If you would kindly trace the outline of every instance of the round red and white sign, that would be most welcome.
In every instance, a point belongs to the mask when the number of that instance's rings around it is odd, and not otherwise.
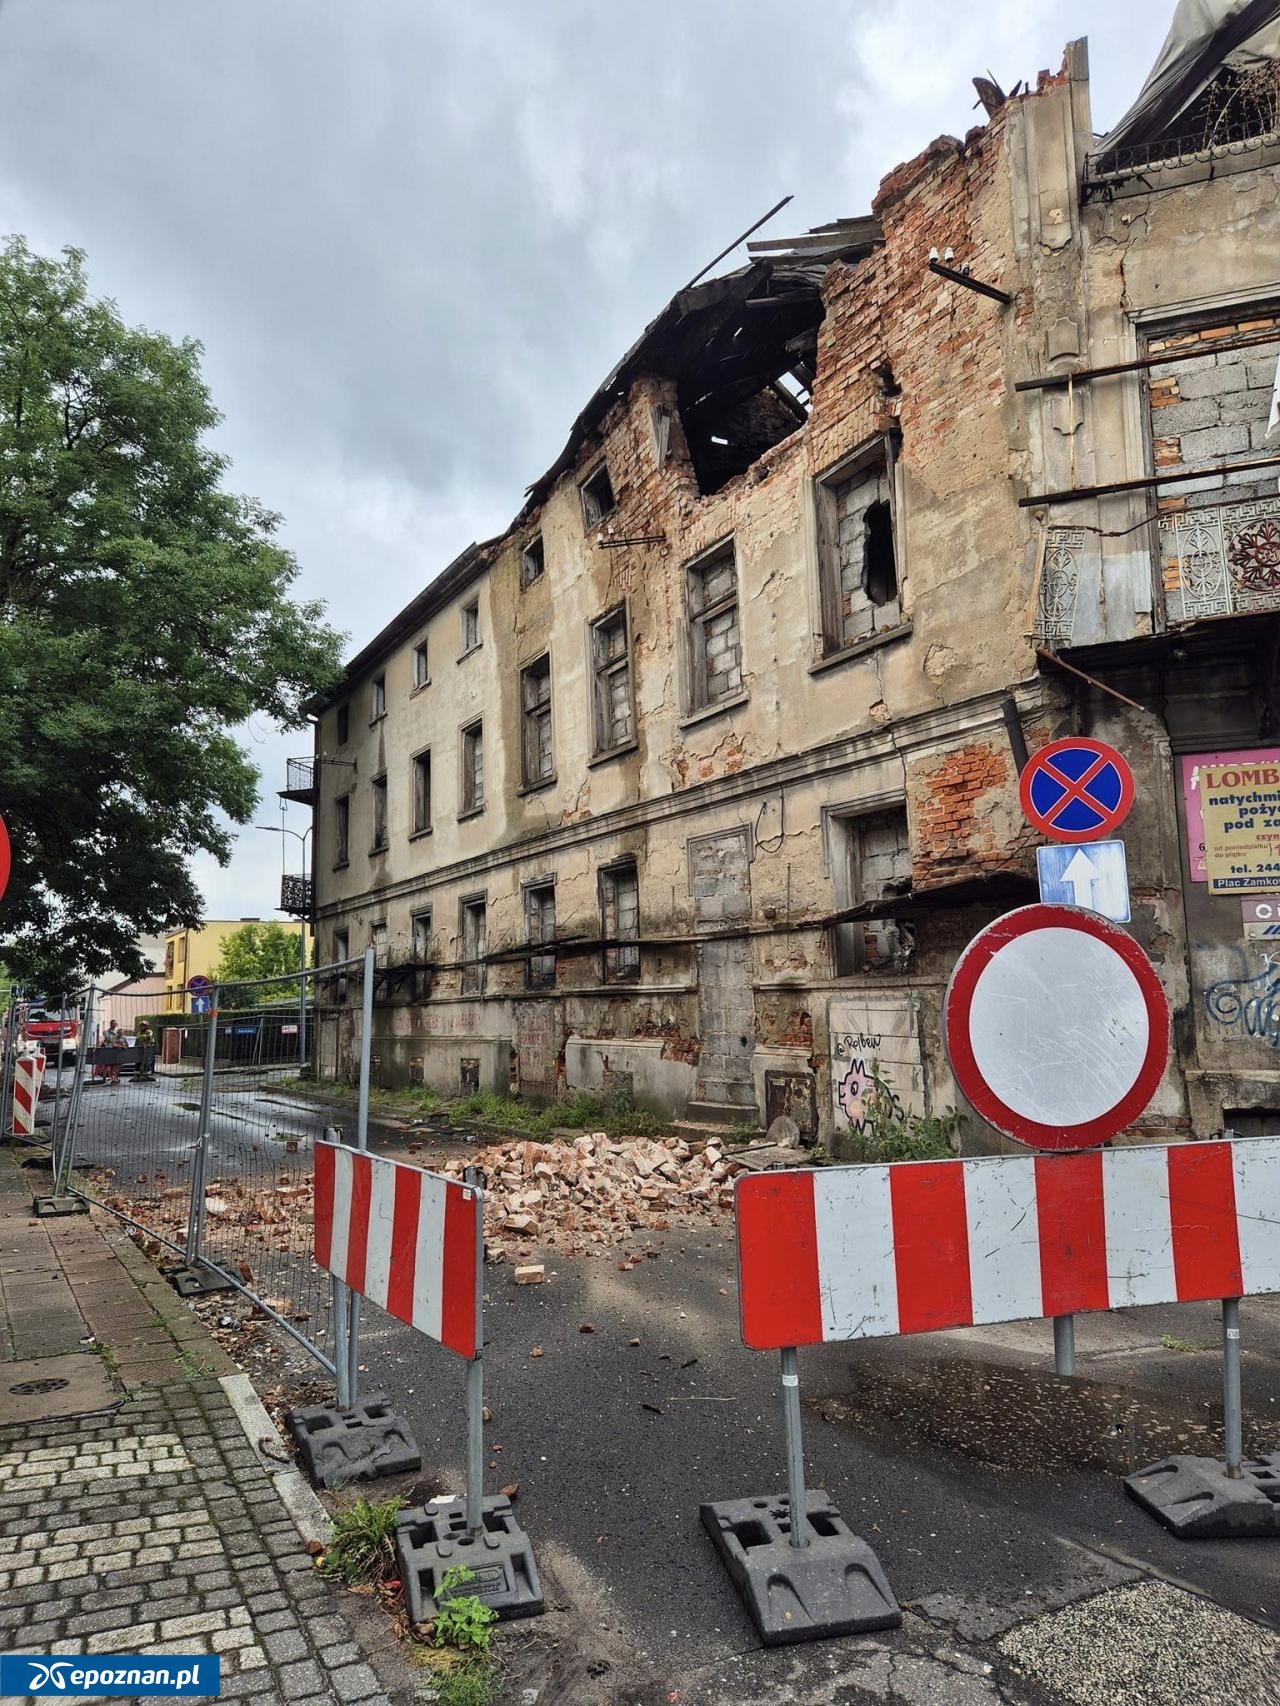
[[[999,1131],[1021,1143],[1044,1149],[1078,1149],[1097,1145],[1118,1134],[1145,1110],[1156,1090],[1168,1058],[1170,1027],[1168,1004],[1151,963],[1129,935],[1095,914],[1064,906],[1039,904],[1023,907],[993,922],[968,945],[954,968],[944,1003],[946,1051],[959,1087],[979,1115]]]

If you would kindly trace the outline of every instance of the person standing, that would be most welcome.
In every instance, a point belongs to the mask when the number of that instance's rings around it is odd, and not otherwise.
[[[99,1052],[103,1057],[103,1075],[107,1082],[118,1086],[121,1082],[121,1067],[123,1052],[127,1046],[127,1041],[117,1022],[113,1019],[103,1034]]]
[[[139,1079],[152,1080],[155,1076],[155,1067],[156,1047],[155,1036],[148,1019],[144,1017],[138,1020],[135,1030],[135,1044],[138,1050],[138,1069],[137,1074]]]

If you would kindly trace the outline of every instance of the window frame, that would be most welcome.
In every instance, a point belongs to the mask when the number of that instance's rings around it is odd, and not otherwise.
[[[484,735],[484,717],[480,716],[470,720],[459,728],[459,821],[479,815],[486,809],[486,789]],[[471,736],[478,736],[480,751],[480,785],[479,798],[469,797],[474,787],[474,765],[468,761],[468,741]]]
[[[521,730],[521,757],[522,793],[534,792],[556,782],[556,765],[551,652],[546,650],[521,668],[519,679]],[[542,745],[537,730],[544,719],[549,730],[548,751],[550,767],[546,773],[533,774],[532,762]],[[535,671],[539,681],[545,680],[546,694],[530,704],[530,689],[535,680]]]
[[[588,670],[592,748],[591,761],[602,760],[633,749],[637,745],[635,692],[629,601],[624,599],[587,623]],[[612,678],[625,671],[630,731],[625,739],[611,744],[601,744],[612,701],[608,688]],[[602,633],[620,619],[623,632],[623,651],[621,657],[611,661],[601,657],[600,642]]]
[[[487,891],[459,896],[459,958],[461,965],[461,995],[485,995],[486,971],[484,956],[487,950]],[[475,958],[469,959],[467,952],[467,917],[478,912],[481,918],[479,952]]]
[[[333,869],[337,870],[347,867],[350,861],[350,827],[352,790],[335,796],[334,841]]]
[[[684,626],[687,667],[687,716],[697,718],[743,702],[747,699],[741,589],[734,536],[729,535],[688,561],[684,570],[685,622]],[[708,625],[731,609],[736,613],[739,686],[713,699],[707,690],[706,631]],[[696,581],[702,578],[724,558],[731,560],[733,571],[733,596],[721,598],[695,611],[693,594]]]
[[[427,907],[410,913],[410,939],[412,959],[415,965],[430,964],[430,948],[433,931],[433,908]],[[425,943],[420,942],[420,937],[425,919]],[[420,954],[419,950],[420,946],[425,946],[426,952]]]
[[[458,660],[468,657],[481,648],[482,640],[480,629],[480,599],[478,593],[460,607],[461,631],[461,649]],[[474,618],[472,638],[468,639],[469,618]]]
[[[617,902],[616,885],[620,877],[629,876],[634,885],[635,897],[635,946],[602,947],[600,964],[601,980],[603,984],[625,984],[638,983],[640,979],[640,899],[638,863],[634,857],[614,860],[598,869],[598,899],[602,941],[609,940],[607,888],[611,883],[615,888],[613,903],[616,915]],[[616,930],[612,934],[619,943],[627,943],[630,939]]]
[[[335,707],[335,741],[338,746],[346,745],[350,738],[350,700],[344,700]]]
[[[905,799],[901,796],[875,796],[845,807],[824,807],[825,842],[837,911],[867,903],[863,867],[866,857],[862,838],[868,826],[894,817],[900,821],[903,831],[903,847],[909,862],[911,854],[910,819]],[[829,929],[832,976],[838,979],[885,975],[885,966],[867,959],[867,926],[880,921],[871,918],[834,924]]]
[[[542,876],[522,883],[525,942],[526,947],[552,945],[549,953],[525,956],[525,987],[529,990],[554,990],[557,983],[557,958],[554,948],[556,937],[556,882],[554,876]],[[540,934],[535,938],[532,926],[532,908],[536,897],[550,894],[552,916],[550,937]],[[539,931],[543,927],[539,915]],[[540,964],[542,968],[540,972],[534,969]]]
[[[546,571],[544,534],[540,530],[529,536],[522,548],[520,570],[520,586],[524,589],[543,579]]]
[[[412,801],[412,822],[410,840],[431,834],[433,827],[431,788],[432,783],[431,764],[431,749],[429,745],[411,755]],[[425,786],[420,786],[424,765],[425,769]],[[419,808],[425,801],[425,814]]]
[[[370,779],[372,814],[370,855],[380,855],[388,851],[390,839],[389,810],[389,793],[387,781],[387,773],[384,771]]]
[[[428,636],[424,634],[413,646],[411,652],[411,692],[415,693],[430,683],[429,654],[429,643]]]
[[[386,684],[386,672],[384,670],[370,679],[371,711],[369,722],[371,727],[387,715]]]
[[[910,629],[910,621],[903,609],[905,562],[897,489],[898,432],[882,432],[812,479],[814,511],[814,546],[818,585],[818,614],[821,627],[820,663],[855,654]],[[881,462],[888,499],[899,617],[897,622],[846,642],[843,635],[836,489],[872,470]]]
[[[579,483],[579,493],[583,519],[584,530],[588,533],[598,528],[616,512],[619,503],[606,458],[601,460]],[[594,489],[602,478],[607,488],[610,502],[602,507]]]

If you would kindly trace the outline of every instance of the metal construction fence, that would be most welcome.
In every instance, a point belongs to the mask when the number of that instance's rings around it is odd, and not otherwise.
[[[50,1103],[55,1197],[78,1196],[108,1210],[180,1259],[192,1291],[228,1284],[244,1292],[333,1373],[338,1341],[347,1337],[331,1278],[313,1261],[314,1143],[327,1135],[366,1144],[373,968],[372,951],[361,958],[288,976],[210,988],[184,1000],[189,1011],[166,1010],[163,995],[88,989],[64,1000],[79,1017],[74,1061],[47,1060],[44,1101]],[[350,1003],[363,1011],[348,1060],[316,1060],[318,1041],[337,1034],[332,1009],[345,1013]]]

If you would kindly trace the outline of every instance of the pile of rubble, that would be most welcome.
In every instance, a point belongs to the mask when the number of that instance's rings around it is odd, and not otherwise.
[[[733,1178],[741,1166],[713,1143],[699,1150],[678,1138],[611,1140],[605,1132],[543,1142],[524,1140],[484,1150],[474,1159],[486,1178],[485,1242],[491,1259],[526,1254],[534,1244],[577,1254],[632,1240],[638,1231],[667,1230],[675,1219],[695,1214],[713,1219],[733,1205]],[[450,1177],[462,1177],[467,1162],[450,1159],[439,1170]]]

